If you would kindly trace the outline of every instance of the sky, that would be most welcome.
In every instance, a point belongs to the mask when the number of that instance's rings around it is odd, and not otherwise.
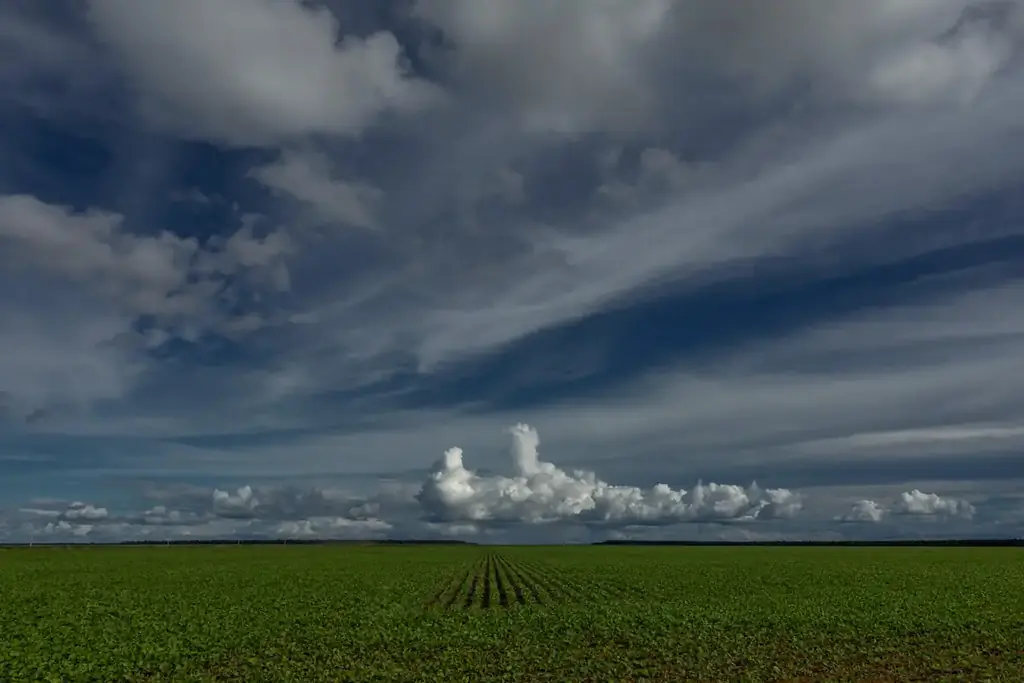
[[[218,538],[454,538],[479,542],[587,542],[611,539],[764,540],[1024,536],[1024,194],[1024,4],[959,0],[772,0],[319,0],[58,0],[0,5],[0,542]]]

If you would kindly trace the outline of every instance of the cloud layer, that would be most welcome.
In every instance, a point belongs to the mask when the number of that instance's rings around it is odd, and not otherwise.
[[[682,0],[520,1],[184,0],[173,7],[125,0],[88,0],[60,12],[41,2],[0,6],[0,454],[2,527],[94,538],[138,533],[443,534],[580,540],[610,533],[684,536],[721,523],[737,534],[1015,533],[1021,521],[1010,486],[1024,480],[1024,391],[1015,371],[1024,361],[1021,204],[1024,11],[1004,0],[867,0],[829,5],[813,0],[755,3],[740,15],[722,3]],[[536,431],[516,426],[512,462],[494,457],[493,435],[521,419],[537,427],[557,450],[556,464],[539,459]],[[424,457],[454,444],[473,454],[471,467],[454,448],[428,473]]]
[[[901,515],[921,517],[931,517],[972,519],[977,509],[967,500],[940,496],[935,493],[924,493],[917,489],[900,493],[900,497],[888,506],[869,500],[860,500],[854,503],[849,513],[839,519],[843,521],[879,523],[890,515]]]
[[[151,506],[140,510],[120,510],[89,503],[39,499],[13,513],[0,514],[0,542],[156,540],[194,538],[459,538],[478,541],[558,540],[591,541],[628,538],[703,540],[868,539],[910,536],[971,537],[1005,533],[1004,522],[1019,514],[1024,520],[1024,498],[1016,497],[1008,508],[990,493],[974,496],[980,507],[963,498],[913,489],[894,496],[889,504],[857,499],[846,513],[829,518],[824,514],[838,503],[835,494],[817,490],[809,495],[786,489],[699,483],[687,491],[660,484],[648,488],[607,483],[588,471],[567,471],[539,458],[537,430],[521,423],[510,428],[512,475],[468,471],[460,448],[449,448],[422,481],[394,481],[370,494],[343,487],[296,485],[242,485],[232,490],[188,485],[156,486],[144,493]],[[956,526],[937,526],[935,522],[954,522]],[[833,527],[830,520],[848,524]]]
[[[435,465],[429,479],[417,497],[431,516],[440,521],[457,522],[514,522],[543,523],[568,520],[617,525],[654,525],[693,521],[722,520],[752,521],[757,519],[788,518],[799,512],[801,504],[798,496],[785,489],[762,490],[754,484],[748,487],[699,483],[691,490],[675,490],[661,483],[649,489],[609,484],[584,471],[567,472],[538,458],[539,435],[524,423],[510,429],[513,441],[512,457],[515,468],[515,476],[481,476],[464,467],[462,449],[450,448]]]
[[[357,134],[383,112],[415,110],[427,105],[439,95],[432,86],[410,76],[403,65],[400,44],[386,30],[364,38],[347,37],[338,44],[338,22],[328,10],[297,2],[228,0],[214,7],[197,0],[187,0],[170,12],[162,6],[145,6],[122,0],[92,0],[89,13],[99,39],[111,48],[142,95],[140,105],[148,118],[185,136],[236,145],[257,145],[286,141],[316,133]]]

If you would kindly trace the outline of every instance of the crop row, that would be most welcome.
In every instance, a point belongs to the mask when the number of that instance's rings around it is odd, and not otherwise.
[[[427,603],[428,608],[457,609],[488,609],[496,607],[509,608],[518,605],[535,605],[578,604],[604,601],[628,594],[628,584],[622,582],[592,581],[573,576],[550,564],[507,557],[498,553],[488,553],[444,581]]]
[[[468,680],[543,681],[831,680],[844,681],[1023,680],[1024,662],[1024,563],[1018,550],[713,548],[386,547],[151,548],[0,552],[0,681],[205,681]]]

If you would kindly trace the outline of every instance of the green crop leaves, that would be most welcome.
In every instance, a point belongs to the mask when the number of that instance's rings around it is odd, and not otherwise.
[[[1024,680],[1024,555],[1014,549],[841,548],[419,547],[232,546],[228,547],[32,549],[0,552],[0,681],[588,681],[857,681]]]

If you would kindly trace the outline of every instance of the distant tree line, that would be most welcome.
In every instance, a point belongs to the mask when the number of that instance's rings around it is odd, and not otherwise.
[[[916,539],[894,540],[852,540],[830,541],[671,541],[611,540],[599,542],[593,545],[660,546],[748,546],[839,547],[845,546],[860,547],[912,546],[919,547],[1024,547],[1024,539],[1016,538],[1012,539]]]
[[[1024,538],[1007,539],[924,539],[878,540],[806,541],[680,541],[608,540],[589,544],[599,546],[670,546],[693,547],[703,546],[724,547],[748,546],[757,547],[1024,547]],[[479,544],[463,540],[391,539],[383,540],[320,539],[188,539],[163,541],[149,540],[136,540],[96,543],[85,542],[75,543],[12,543],[0,544],[0,548],[41,547],[152,546],[184,546],[198,545],[209,546],[242,545],[418,545],[467,546]]]
[[[9,543],[0,545],[0,547],[8,548],[40,546],[53,547],[138,546],[173,546],[194,545],[215,546],[232,545],[476,545],[462,540],[430,540],[408,539],[369,540],[334,539],[180,539],[163,541],[153,540],[130,540],[115,542],[81,542],[75,543],[59,542]]]

